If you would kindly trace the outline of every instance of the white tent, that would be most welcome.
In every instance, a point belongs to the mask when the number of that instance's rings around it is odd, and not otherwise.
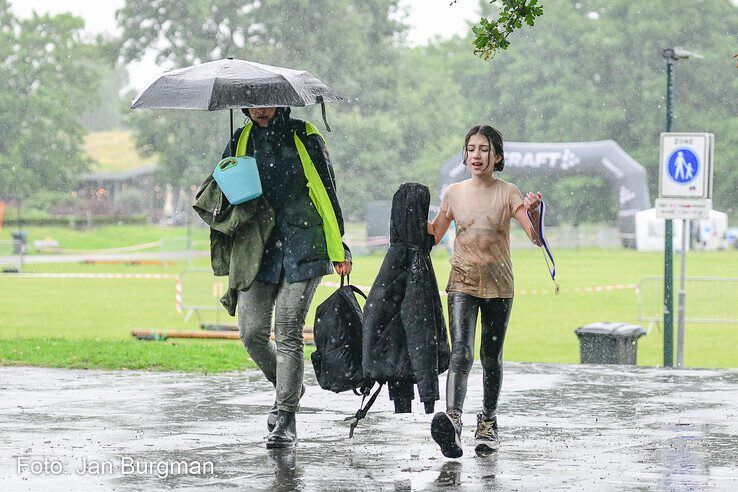
[[[707,219],[699,220],[693,230],[695,235],[695,249],[710,250],[724,249],[728,247],[726,236],[728,225],[727,213],[711,210]],[[636,247],[638,251],[664,251],[664,240],[665,220],[656,217],[656,210],[652,208],[635,213],[636,233]],[[673,220],[673,248],[677,251],[681,251],[682,220]],[[690,249],[688,239],[686,250]]]
[[[728,248],[727,234],[728,224],[728,217],[726,213],[711,210],[710,215],[708,219],[700,220],[695,231],[695,249],[708,250],[723,250]]]

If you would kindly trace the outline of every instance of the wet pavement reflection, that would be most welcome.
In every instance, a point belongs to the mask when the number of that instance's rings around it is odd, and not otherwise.
[[[385,391],[349,440],[345,417],[355,412],[361,399],[350,393],[336,395],[318,388],[308,365],[306,390],[298,420],[299,445],[293,450],[266,450],[266,415],[274,400],[273,388],[256,372],[198,375],[167,373],[84,371],[0,366],[0,481],[3,489],[32,488],[211,488],[230,487],[285,490],[346,489],[428,490],[463,489],[541,490],[549,488],[615,490],[641,488],[660,490],[738,489],[738,370],[672,370],[652,368],[507,363],[499,414],[501,444],[499,451],[485,457],[475,456],[473,437],[476,413],[481,405],[481,372],[476,364],[470,379],[463,433],[464,456],[457,460],[444,459],[429,436],[430,418],[417,403],[413,414],[394,415]]]

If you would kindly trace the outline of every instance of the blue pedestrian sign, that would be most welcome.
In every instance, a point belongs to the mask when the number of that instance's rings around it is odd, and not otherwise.
[[[670,132],[661,134],[659,190],[659,198],[702,199],[711,198],[712,184],[712,160],[714,141],[714,136],[709,133],[684,133]]]
[[[693,151],[685,147],[681,147],[671,152],[668,158],[667,169],[670,178],[680,184],[692,183],[699,174],[700,167],[700,161]]]

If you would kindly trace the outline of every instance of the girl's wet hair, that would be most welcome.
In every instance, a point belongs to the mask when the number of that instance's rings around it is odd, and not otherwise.
[[[469,140],[473,135],[480,134],[486,137],[494,151],[495,156],[500,156],[501,160],[497,163],[494,164],[494,171],[503,171],[505,162],[503,146],[503,139],[501,133],[496,129],[488,125],[476,125],[470,129],[465,138],[464,147],[464,163],[466,166],[467,146]]]

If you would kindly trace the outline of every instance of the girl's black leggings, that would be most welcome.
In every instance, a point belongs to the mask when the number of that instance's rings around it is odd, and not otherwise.
[[[495,415],[502,382],[502,363],[503,345],[512,305],[513,298],[499,298],[485,299],[458,292],[450,292],[448,296],[448,306],[452,346],[452,353],[446,388],[447,411],[462,412],[466,393],[468,376],[474,360],[474,345],[478,312],[481,311],[481,334],[480,357],[483,370],[483,415],[487,420]]]

